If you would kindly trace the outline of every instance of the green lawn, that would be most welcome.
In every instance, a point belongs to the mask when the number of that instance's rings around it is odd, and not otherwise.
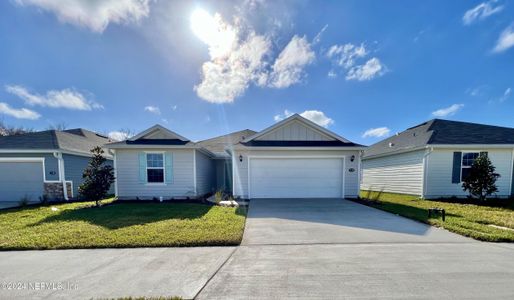
[[[23,249],[54,249],[77,248],[185,246],[238,245],[241,241],[245,223],[246,211],[241,208],[229,208],[199,204],[181,203],[118,203],[114,203],[100,207],[92,207],[93,202],[88,202],[19,208],[0,211],[0,250]],[[57,211],[52,210],[53,206]]]
[[[464,204],[427,200],[421,200],[416,196],[386,193],[382,193],[361,191],[361,198],[368,198],[375,201],[366,201],[367,204],[379,209],[383,210],[446,229],[453,232],[479,240],[495,242],[514,242],[514,200],[506,200],[506,205],[502,207],[495,207],[484,205]],[[446,212],[446,221],[444,222],[438,217],[428,218],[427,208],[436,207],[444,208]],[[494,225],[509,228],[505,229],[496,228],[489,225]]]

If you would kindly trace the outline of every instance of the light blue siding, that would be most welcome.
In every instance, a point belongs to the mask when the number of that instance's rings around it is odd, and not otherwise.
[[[194,197],[194,170],[193,149],[152,149],[152,151],[157,151],[168,152],[173,155],[172,168],[173,172],[172,176],[173,180],[172,183],[146,183],[140,181],[140,168],[139,153],[146,151],[143,149],[116,149],[116,156],[118,196],[121,199],[136,199],[136,197],[143,199],[151,199],[154,197],[168,199],[172,197]]]
[[[41,157],[45,159],[45,177],[47,181],[55,181],[59,180],[59,175],[58,160],[54,157],[52,153],[0,153],[0,157]]]
[[[197,189],[197,195],[201,196],[214,191],[216,181],[215,174],[215,168],[214,161],[210,159],[207,155],[199,151],[196,151],[196,173],[197,181],[196,179]]]
[[[67,154],[63,154],[63,157],[65,169],[65,176],[67,181],[72,181],[73,189],[73,196],[74,198],[78,197],[78,188],[83,181],[82,175],[84,170],[87,166],[90,160],[89,157],[80,156]],[[106,164],[112,166],[113,164],[112,160],[107,160]],[[114,184],[112,184],[111,189],[109,193],[114,193]]]

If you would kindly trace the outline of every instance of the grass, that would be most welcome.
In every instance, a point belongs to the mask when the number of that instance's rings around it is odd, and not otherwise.
[[[41,249],[98,248],[131,247],[155,247],[237,245],[241,242],[245,222],[246,210],[239,208],[211,206],[202,204],[182,203],[118,203],[114,200],[111,204],[93,208],[94,202],[69,203],[56,205],[34,206],[4,210],[0,211],[0,250]]]
[[[374,192],[362,191],[360,196],[371,201],[364,201],[364,203],[373,207],[432,225],[444,228],[450,231],[479,240],[493,242],[514,242],[514,200],[505,200],[505,204],[501,207],[488,206],[487,204],[481,205],[472,204],[452,203],[443,201],[421,200],[416,196],[397,194]],[[437,207],[444,208],[446,212],[446,220],[444,223],[439,216],[428,218],[428,208]],[[499,226],[509,229],[496,228],[489,225]]]

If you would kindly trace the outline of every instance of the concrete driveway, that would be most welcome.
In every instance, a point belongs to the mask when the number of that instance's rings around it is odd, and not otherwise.
[[[243,243],[200,293],[198,299],[345,299],[350,298],[443,299],[514,299],[514,248],[506,245],[479,242],[413,221],[345,200],[305,199],[276,200],[252,200],[247,220]]]
[[[242,245],[317,244],[377,243],[399,243],[469,242],[473,240],[440,229],[346,200],[336,199],[252,199]]]

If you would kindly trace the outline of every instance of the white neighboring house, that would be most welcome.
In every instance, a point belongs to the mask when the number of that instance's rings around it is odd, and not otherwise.
[[[116,180],[115,185],[116,196],[120,199],[139,199],[143,200],[156,198],[166,200],[173,198],[195,198],[214,191],[215,179],[215,173],[214,154],[186,138],[159,125],[156,125],[127,140],[106,145],[114,156],[114,164]]]
[[[481,153],[486,153],[501,176],[497,181],[498,190],[496,197],[509,197],[514,194],[514,128],[510,128],[462,122],[434,119],[408,129],[369,147],[365,152],[363,160],[363,172],[361,190],[367,190],[416,195],[428,199],[453,196],[464,197],[469,194],[462,189],[462,182],[468,172],[476,157]]]
[[[359,194],[359,183],[361,154],[365,147],[354,143],[296,114],[249,137],[235,145],[232,149],[226,149],[232,154],[233,194],[242,198],[271,198],[275,199],[286,198],[356,198]]]

